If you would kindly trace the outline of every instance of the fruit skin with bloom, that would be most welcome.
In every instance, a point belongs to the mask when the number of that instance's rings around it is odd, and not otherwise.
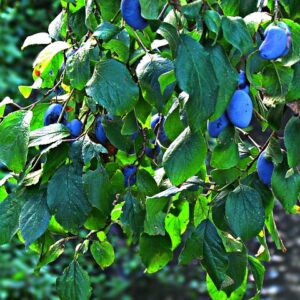
[[[245,91],[241,90],[236,90],[227,108],[227,114],[228,118],[233,125],[240,128],[244,128],[248,127],[251,121],[253,112],[253,105],[252,101],[250,97]]]
[[[96,122],[95,133],[97,141],[101,143],[102,144],[106,144],[108,141],[108,139],[104,130],[104,128],[102,124],[102,116],[98,117]]]
[[[133,165],[128,165],[124,167],[122,171],[124,176],[124,183],[126,187],[134,185],[136,181],[136,178],[137,166]]]
[[[44,115],[44,126],[48,126],[48,125],[57,123],[58,120],[61,113],[63,109],[63,106],[60,104],[54,103],[49,106]],[[61,122],[62,124],[66,125],[67,121],[67,115],[65,111],[64,113]]]
[[[229,122],[228,117],[227,119],[226,113],[222,113],[224,114],[219,118],[213,121],[208,121],[208,123],[207,127],[209,135],[214,138],[217,138],[222,131],[228,126]]]
[[[260,154],[260,155],[257,162],[257,171],[259,179],[266,185],[270,186],[271,185],[271,181],[274,168],[274,165],[272,161],[266,158],[266,150]]]
[[[259,48],[259,53],[262,58],[269,60],[274,60],[278,58],[282,57],[288,54],[289,50],[290,50],[292,41],[291,32],[289,28],[286,24],[282,22],[278,22],[278,24],[271,23],[265,30],[264,35],[265,39]]]
[[[129,26],[130,26],[134,29],[138,29],[141,30],[145,28],[148,24],[148,22],[142,17],[141,12],[141,8],[139,0],[122,0],[121,5],[121,13],[123,18]]]
[[[72,138],[76,138],[81,135],[83,125],[81,121],[77,119],[75,119],[67,123],[67,127],[69,128],[71,135]]]

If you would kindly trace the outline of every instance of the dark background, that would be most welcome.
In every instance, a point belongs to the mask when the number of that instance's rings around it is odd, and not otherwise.
[[[143,273],[143,267],[135,248],[128,248],[119,228],[115,227],[111,232],[110,237],[116,252],[116,263],[104,272],[98,268],[90,256],[81,258],[81,262],[90,275],[94,289],[92,299],[145,300],[155,299],[170,300],[209,299],[206,292],[205,276],[197,262],[188,266],[177,266],[176,259],[163,270],[154,275],[147,275]],[[24,51],[20,50],[26,36],[39,32],[46,32],[50,22],[59,13],[59,1],[46,0],[40,1],[18,0],[20,1],[0,1],[0,100],[8,96],[25,105],[28,100],[24,100],[18,91],[18,85],[32,85],[32,63],[36,55],[42,48],[38,47],[30,47]],[[58,299],[55,290],[55,278],[60,275],[71,259],[74,245],[69,245],[64,254],[57,262],[42,269],[38,275],[34,275],[34,267],[39,255],[30,250],[26,251],[23,245],[16,237],[10,245],[0,246],[0,300],[29,299]],[[286,216],[279,206],[276,210],[276,219],[288,252],[284,255],[271,246],[272,262],[267,264],[266,279],[262,299],[282,299],[300,299],[300,262],[299,258],[300,234],[300,216]],[[253,285],[250,276],[249,291],[244,299],[249,299],[254,293]],[[258,247],[257,243],[253,241],[251,247],[254,254]]]

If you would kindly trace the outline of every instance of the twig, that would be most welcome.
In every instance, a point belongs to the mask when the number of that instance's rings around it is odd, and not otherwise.
[[[138,41],[138,42],[142,48],[143,48],[147,55],[149,52],[149,51],[143,43],[139,36],[138,35],[136,31],[134,31],[134,34],[136,38]]]

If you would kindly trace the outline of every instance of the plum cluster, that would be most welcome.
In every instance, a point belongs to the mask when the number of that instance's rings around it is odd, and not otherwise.
[[[162,145],[167,145],[169,142],[169,140],[164,129],[165,117],[158,114],[154,114],[151,119],[151,127],[156,137]],[[104,117],[112,121],[113,117],[109,115],[99,116],[96,121],[95,129],[94,133],[97,141],[103,145],[109,148],[110,142],[105,131],[105,129],[102,122]],[[136,180],[137,165],[130,164],[125,166],[122,170],[124,177],[124,182],[125,186],[131,186],[135,184]],[[161,150],[160,146],[155,139],[150,139],[150,145],[145,147],[145,155],[152,159],[158,156]],[[131,135],[131,140],[135,140],[137,137],[139,132],[137,131]]]
[[[208,132],[211,137],[217,138],[219,135],[230,123],[235,126],[240,128],[244,128],[248,127],[251,121],[253,112],[253,106],[252,101],[249,95],[249,86],[247,83],[245,72],[242,71],[239,73],[238,88],[233,95],[229,104],[226,110],[221,117],[213,121],[208,121]]]
[[[47,126],[59,122],[67,126],[70,131],[70,136],[71,138],[75,138],[79,137],[82,131],[83,124],[82,123],[79,119],[74,119],[69,122],[67,122],[67,113],[64,111],[63,113],[63,108],[62,104],[54,103],[49,106],[44,115],[44,126]],[[62,115],[61,120],[59,120],[61,113]]]

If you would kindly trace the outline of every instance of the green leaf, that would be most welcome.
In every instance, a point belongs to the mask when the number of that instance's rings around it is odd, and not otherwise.
[[[247,280],[247,266],[248,262],[247,255],[247,251],[245,247],[242,252],[236,252],[228,253],[229,263],[226,273],[233,281],[233,284],[229,286],[224,289],[224,290],[229,298],[230,294],[234,300],[234,294],[237,299],[241,299],[236,296],[243,296],[246,290]],[[237,289],[239,289],[239,292],[236,292]],[[241,289],[238,288],[241,287]]]
[[[61,41],[57,41],[53,43],[44,48],[39,54],[35,60],[33,64],[33,67],[35,67],[39,66],[40,69],[43,70],[47,67],[56,54],[57,54],[62,51],[67,49],[71,47],[70,46],[68,43]]]
[[[273,63],[273,64],[265,68],[263,72],[263,86],[266,90],[266,94],[273,97],[279,97],[283,99],[284,99],[283,96],[287,94],[290,85],[293,79],[293,69],[286,67],[285,67],[278,63]]]
[[[214,283],[218,289],[226,287],[229,283],[228,278],[226,275],[226,271],[228,266],[228,257],[221,239],[214,225],[207,219],[206,219],[193,231],[190,237],[186,240],[185,246],[180,255],[179,259],[180,263],[185,264],[196,258],[200,259],[207,272],[212,279]],[[232,284],[232,280],[230,283]]]
[[[232,127],[226,127],[220,135],[216,146],[213,150],[211,157],[211,166],[215,168],[222,169],[229,169],[235,166],[239,163],[240,159],[238,147],[237,143],[235,143],[235,129]]]
[[[263,285],[264,276],[265,270],[265,268],[260,261],[256,258],[252,256],[248,256],[248,260],[250,265],[250,268],[254,278],[256,286],[257,292],[260,293],[262,289]]]
[[[189,204],[186,200],[179,208],[180,209],[180,213],[176,217],[173,213],[168,213],[165,219],[165,228],[171,239],[172,245],[172,251],[173,251],[178,247],[181,242],[181,236],[185,231],[189,222]]]
[[[102,124],[107,137],[111,144],[115,146],[116,148],[125,151],[123,152],[128,152],[132,146],[132,143],[131,136],[126,136],[122,135],[122,131],[123,123],[122,119],[117,117],[114,117],[112,121],[108,118],[103,118],[102,120]]]
[[[296,63],[299,62],[300,58],[299,54],[300,52],[300,25],[297,23],[291,20],[287,19],[281,19],[282,21],[288,25],[291,31],[292,41],[291,49],[289,51],[288,55],[282,58],[282,63],[286,66],[291,66]],[[298,8],[294,11],[298,11],[299,16],[299,11],[298,4],[296,4]]]
[[[26,198],[26,201],[22,208],[19,221],[20,223],[20,228],[23,239],[24,237],[26,247],[27,247],[41,236],[46,230],[50,221],[51,216],[47,204],[47,198],[46,196],[47,190],[30,190]]]
[[[181,122],[180,113],[180,106],[179,101],[174,101],[173,105],[169,111],[164,124],[164,129],[166,133],[166,134],[171,141],[175,140],[185,128],[182,121]]]
[[[0,203],[0,216],[1,214],[0,223],[0,245],[10,242],[11,238],[15,235],[19,228],[19,217],[24,200],[21,194],[17,194],[11,193],[6,199],[1,202]]]
[[[300,13],[298,4],[299,4],[297,0],[282,0],[280,4],[284,7],[285,10],[292,19],[296,19],[300,17]]]
[[[99,158],[99,154],[102,153],[108,153],[107,149],[102,146],[101,144],[97,144],[90,140],[90,139],[87,134],[86,136],[84,136],[82,148],[82,157],[85,164],[86,164],[92,160],[94,158]]]
[[[243,299],[247,288],[247,276],[244,276],[242,284],[236,290],[232,292],[230,296],[227,296],[225,292],[223,291],[218,290],[216,286],[214,284],[211,278],[210,278],[208,274],[206,278],[208,292],[212,300],[239,300]]]
[[[154,273],[161,269],[172,259],[173,255],[171,249],[171,242],[169,236],[150,236],[146,234],[143,234],[140,239],[140,254],[142,261],[145,265],[147,269],[145,270],[149,273]]]
[[[64,252],[64,244],[59,242],[56,243],[50,246],[46,253],[42,253],[38,263],[35,268],[35,271],[39,271],[43,266],[47,265],[52,262],[53,262],[59,258]]]
[[[169,198],[161,198],[157,199],[153,198],[149,199],[149,197],[146,201],[146,216],[144,224],[144,232],[150,235],[165,235],[165,222],[166,212],[164,212],[164,209],[170,200]]]
[[[133,197],[131,193],[127,193],[124,198],[125,202],[124,206],[123,207],[123,212],[121,216],[121,220],[122,224],[125,228],[126,232],[131,236],[134,241],[138,240],[140,235],[143,231],[144,230],[144,226],[145,212],[139,200],[138,200],[134,197]]]
[[[179,42],[179,38],[177,30],[175,27],[168,23],[163,22],[160,26],[157,31],[157,33],[164,37],[168,42],[171,50],[174,58],[176,50]]]
[[[214,113],[217,97],[218,88],[217,81],[212,64],[209,59],[208,54],[198,42],[192,38],[186,35],[181,35],[177,50],[177,54],[175,62],[175,69],[177,81],[181,90],[185,92],[190,96],[185,105],[189,124],[191,128],[196,130],[201,128],[208,118]]]
[[[91,209],[91,207],[85,196],[83,191],[82,178],[77,169],[71,165],[64,165],[57,170],[50,181],[48,187],[47,198],[47,202],[50,209],[51,213],[55,214],[57,220],[65,229],[76,232],[80,226],[84,223]]]
[[[202,221],[206,219],[210,209],[209,204],[209,202],[210,198],[202,195],[200,195],[195,204],[193,215],[194,226],[197,227]]]
[[[226,202],[226,207],[225,211],[226,215],[229,225],[234,233],[244,241],[246,241],[254,237],[263,229],[265,218],[265,214],[260,194],[254,189],[245,185],[241,185],[228,195]]]
[[[226,54],[221,46],[217,45],[206,49],[210,56],[209,56],[215,72],[219,86],[219,88],[216,106],[215,112],[212,119],[218,118],[223,114],[227,107],[237,87],[238,81],[238,74],[236,70],[232,67]]]
[[[86,43],[78,49],[76,53],[72,54],[67,60],[66,67],[66,73],[68,77],[70,80],[70,85],[74,88],[78,90],[82,90],[83,89],[90,78],[90,60],[89,55],[90,47],[91,47],[90,43]]]
[[[291,68],[294,70],[294,74],[293,79],[289,87],[289,90],[286,96],[286,101],[288,102],[296,100],[300,98],[300,92],[299,88],[300,78],[300,62],[298,62]]]
[[[253,46],[253,42],[247,27],[244,21],[241,17],[223,17],[222,20],[222,28],[224,36],[227,42],[228,42],[234,47],[238,49],[242,55],[246,55],[251,50]]]
[[[27,37],[24,42],[21,48],[23,50],[27,47],[33,45],[41,45],[50,44],[51,42],[51,38],[48,33],[42,32],[41,33],[37,33],[33,35]]]
[[[23,169],[25,165],[27,157],[28,152],[29,134],[29,128],[32,115],[31,111],[18,111],[9,114],[2,122],[0,125],[0,161],[5,164],[8,168],[16,173],[20,173]]]
[[[300,174],[296,173],[288,177],[286,175],[289,168],[287,163],[287,159],[285,157],[283,163],[279,164],[280,165],[275,166],[272,176],[272,189],[275,196],[281,203],[286,211],[289,212],[293,209],[293,207],[297,202],[300,190]]]
[[[153,19],[153,20],[157,19],[158,15],[159,15],[160,5],[160,4],[164,2],[161,0],[154,0],[150,1],[144,0],[140,0],[140,1],[142,16],[147,19]]]
[[[120,8],[120,0],[104,0],[100,1],[96,0],[99,4],[101,13],[101,17],[106,21],[109,21],[114,18],[114,17],[118,12]]]
[[[163,93],[161,93],[159,79],[161,75],[171,71],[174,69],[173,63],[168,59],[161,56],[157,54],[149,54],[145,55],[136,68],[136,72],[142,92],[144,99],[150,104],[156,107],[161,112],[165,103],[171,96],[174,89],[175,83],[170,83]]]
[[[89,31],[94,32],[98,24],[98,22],[96,14],[94,13],[94,9],[95,1],[93,0],[89,0],[85,1],[85,24]]]
[[[31,147],[50,144],[58,141],[66,137],[70,136],[70,132],[68,128],[62,124],[58,123],[55,123],[30,132],[30,138],[29,147]]]
[[[87,272],[82,269],[78,262],[74,260],[64,271],[63,275],[57,278],[56,285],[58,294],[61,300],[88,300],[91,295],[91,286],[89,277]]]
[[[111,244],[107,241],[100,242],[96,241],[92,243],[91,248],[91,252],[93,257],[99,266],[103,269],[113,264],[115,257],[114,249],[113,248]]]
[[[192,133],[189,128],[186,128],[178,137],[169,147],[165,153],[163,159],[163,165],[170,180],[174,185],[178,185],[201,170],[201,167],[204,163],[205,158],[206,154],[206,144],[204,139],[201,133],[199,132]],[[184,164],[184,168],[182,167]]]
[[[139,169],[137,174],[137,178],[136,183],[139,190],[141,192],[146,196],[150,196],[154,195],[159,192],[159,189],[155,181],[151,175],[145,170],[143,169]]]
[[[115,60],[110,59],[108,60],[99,62],[96,66],[92,77],[87,84],[86,90],[87,94],[93,98],[97,103],[103,106],[113,115],[121,115],[130,112],[134,107],[137,102],[139,94],[139,90],[132,78],[127,68],[121,63]],[[122,84],[119,83],[121,79]]]
[[[285,128],[284,135],[284,141],[287,151],[287,153],[288,163],[291,168],[295,168],[300,165],[300,154],[299,156],[300,142],[299,136],[300,128],[300,117],[294,117],[290,119]]]
[[[282,240],[280,237],[275,221],[273,216],[273,212],[274,211],[270,212],[266,219],[266,221],[265,223],[268,230],[275,244],[277,249],[283,251],[281,252],[286,252],[287,250],[284,245]]]
[[[213,10],[206,10],[204,16],[204,20],[209,30],[217,34],[218,34],[219,31],[221,27],[221,17],[218,12],[217,12]]]
[[[225,16],[234,16],[239,15],[240,1],[241,0],[222,0],[221,3],[221,7],[223,11]]]
[[[57,15],[53,21],[49,24],[48,29],[48,30],[50,37],[56,40],[66,37],[67,27],[67,14],[64,10]]]
[[[184,5],[181,6],[181,11],[187,19],[191,19],[192,20],[198,18],[200,13],[201,7],[202,9],[203,1],[201,0],[197,0],[191,3],[188,3]]]
[[[111,183],[108,175],[106,171],[103,167],[99,167],[95,171],[89,170],[83,177],[84,190],[87,196],[88,200],[92,206],[100,210],[105,216],[109,216],[112,209],[112,203],[114,199],[114,196],[111,189]]]
[[[104,41],[108,41],[120,31],[119,27],[109,22],[104,22],[100,24],[94,32],[93,35],[94,36],[99,39]]]

